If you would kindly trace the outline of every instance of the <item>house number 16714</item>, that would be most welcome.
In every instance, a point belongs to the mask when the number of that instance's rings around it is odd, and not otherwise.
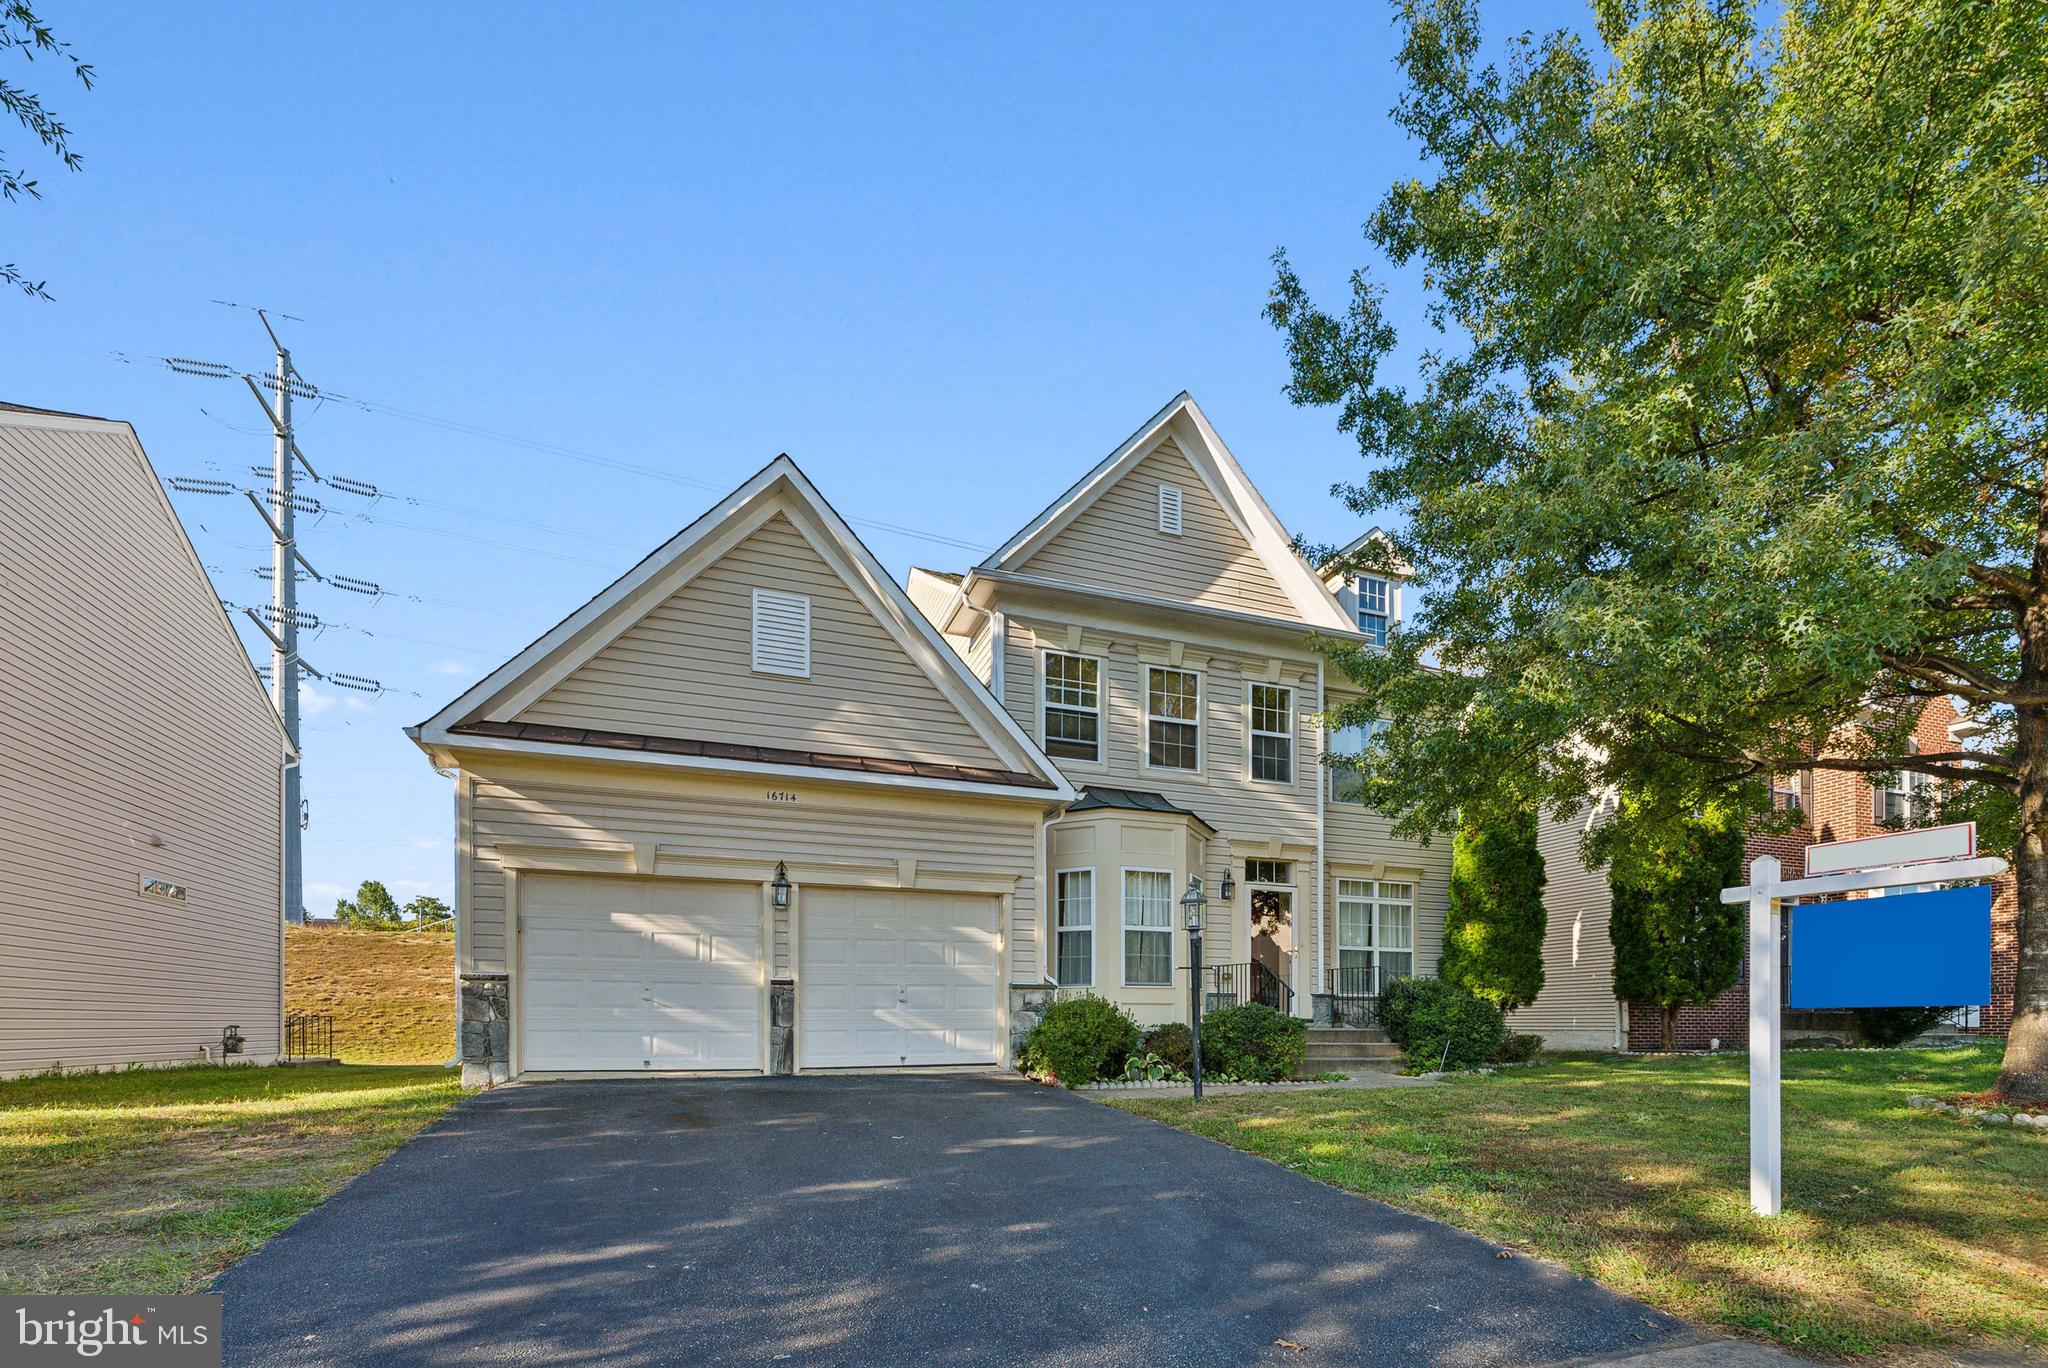
[[[775,803],[788,803],[792,804],[798,802],[798,796],[795,792],[780,790],[768,790],[766,796],[768,802]]]

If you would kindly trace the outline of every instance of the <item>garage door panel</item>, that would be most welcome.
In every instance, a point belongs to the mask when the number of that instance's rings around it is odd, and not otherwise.
[[[994,898],[856,890],[807,890],[802,908],[799,993],[799,1057],[804,1068],[994,1063],[997,1057],[1000,943],[996,927],[999,905]]]
[[[759,891],[748,886],[668,880],[532,875],[522,888],[520,1009],[524,1068],[539,1070],[759,1069],[763,967]]]

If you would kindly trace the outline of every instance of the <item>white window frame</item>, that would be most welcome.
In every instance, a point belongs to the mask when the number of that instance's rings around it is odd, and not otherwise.
[[[1203,773],[1205,740],[1203,722],[1206,686],[1202,671],[1146,662],[1141,671],[1143,701],[1144,733],[1141,740],[1141,762],[1144,770],[1183,775]],[[1150,678],[1154,670],[1191,676],[1195,682],[1194,717],[1190,719],[1157,716],[1152,712]],[[1151,725],[1156,721],[1181,726],[1193,726],[1195,764],[1191,767],[1155,764],[1152,759],[1151,742]]]
[[[1121,934],[1119,941],[1120,979],[1124,988],[1172,988],[1174,980],[1174,942],[1176,901],[1174,897],[1175,877],[1173,870],[1138,866],[1126,866],[1121,869],[1119,884],[1119,923]],[[1130,976],[1129,936],[1134,932],[1145,934],[1164,934],[1167,940],[1167,975],[1163,982],[1134,982]],[[1166,918],[1165,926],[1133,925],[1131,920],[1130,876],[1134,874],[1158,875],[1164,879]]]
[[[1382,718],[1364,726],[1336,728],[1327,730],[1325,740],[1325,754],[1331,756],[1360,754],[1389,724]],[[1346,767],[1325,764],[1328,802],[1345,807],[1361,807],[1365,805],[1362,798],[1343,797],[1338,794],[1337,783],[1346,773]],[[1360,750],[1340,750],[1337,744],[1339,737],[1352,732],[1363,733]]]
[[[1374,632],[1366,623],[1367,617],[1375,617],[1380,621],[1374,644],[1384,646],[1387,634],[1394,621],[1395,590],[1393,581],[1380,576],[1360,574],[1357,584],[1357,611],[1355,615],[1359,631],[1372,638]],[[1377,586],[1380,591],[1379,609],[1375,612],[1367,606],[1367,585]]]
[[[1048,648],[1040,650],[1039,699],[1040,741],[1057,764],[1106,764],[1106,690],[1109,683],[1106,658],[1082,652]],[[1055,705],[1049,700],[1049,660],[1054,656],[1091,661],[1096,666],[1096,700],[1093,712],[1096,719],[1096,753],[1092,759],[1054,754],[1050,749],[1049,714]],[[1062,710],[1079,713],[1090,711],[1075,705],[1058,704]]]
[[[1413,879],[1385,880],[1340,876],[1335,879],[1333,902],[1335,913],[1336,968],[1340,973],[1347,968],[1367,967],[1381,984],[1385,983],[1383,955],[1392,954],[1408,956],[1408,976],[1415,974],[1417,918],[1417,884]],[[1408,946],[1392,947],[1386,944],[1384,912],[1390,907],[1406,908],[1408,916]],[[1344,908],[1345,903],[1364,904],[1367,943],[1346,942]],[[1398,884],[1409,889],[1407,898],[1388,897],[1382,891],[1390,884]],[[1345,966],[1345,953],[1362,954],[1367,958],[1364,966]],[[1365,892],[1346,892],[1347,884]]]
[[[1180,486],[1162,481],[1157,487],[1157,525],[1160,533],[1177,537],[1183,534],[1185,516],[1185,494]]]
[[[1246,775],[1250,782],[1277,788],[1292,788],[1299,775],[1297,734],[1298,721],[1295,709],[1295,689],[1290,685],[1258,680],[1246,680]],[[1280,739],[1286,743],[1287,776],[1283,779],[1261,778],[1256,772],[1256,740],[1261,736]],[[1254,694],[1259,689],[1277,690],[1286,697],[1284,712],[1289,729],[1283,733],[1258,729]]]
[[[755,587],[751,594],[750,641],[750,662],[753,672],[787,677],[810,678],[812,663],[812,600],[806,595]],[[777,662],[771,657],[764,659],[761,626],[764,601],[779,610],[797,609],[800,619],[801,667],[791,668]]]
[[[1926,791],[1930,785],[1929,776],[1913,771],[1903,769],[1894,773],[1883,786],[1874,786],[1873,819],[1880,824],[1896,820],[1892,809],[1895,804],[1901,811],[1896,817],[1902,827],[1909,828],[1924,824],[1929,816],[1925,810]],[[1917,740],[1909,738],[1906,743],[1907,754],[1916,756],[1920,750]]]
[[[1054,933],[1052,940],[1052,977],[1060,987],[1093,987],[1096,981],[1099,950],[1095,912],[1094,881],[1095,869],[1091,866],[1062,868],[1053,872]],[[1069,984],[1059,973],[1063,962],[1060,945],[1062,935],[1082,933],[1089,935],[1088,977],[1085,982]],[[1086,875],[1088,894],[1088,920],[1086,925],[1069,925],[1066,919],[1068,910],[1063,894],[1063,883],[1069,876]]]

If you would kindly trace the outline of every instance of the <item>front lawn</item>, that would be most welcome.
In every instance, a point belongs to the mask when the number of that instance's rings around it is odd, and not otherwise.
[[[1997,1075],[1997,1046],[1941,1051],[1791,1051],[1785,1064],[1785,1215],[1771,1222],[1750,1213],[1747,1188],[1747,1061],[1741,1057],[1634,1060],[1560,1056],[1491,1077],[1456,1078],[1437,1088],[1240,1095],[1204,1100],[1134,1097],[1112,1103],[1283,1163],[1321,1181],[1461,1226],[1501,1243],[1561,1261],[1615,1289],[1694,1321],[1746,1332],[1809,1354],[1850,1357],[1967,1340],[2034,1352],[2048,1347],[2048,1136],[2007,1127],[1976,1127],[1905,1105],[1908,1095],[1981,1092]]]
[[[0,1293],[171,1293],[195,1290],[441,1115],[461,1094],[456,1073],[439,1067],[317,1067],[296,1069],[244,1066],[159,1069],[0,1081]]]

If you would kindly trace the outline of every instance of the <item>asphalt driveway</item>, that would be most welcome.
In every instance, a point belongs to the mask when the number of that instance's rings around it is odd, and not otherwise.
[[[1073,1096],[1009,1079],[928,1076],[546,1083],[497,1090],[470,1100],[220,1279],[227,1363],[1001,1362],[1006,1364],[1541,1363],[1645,1348],[1684,1336],[1683,1325],[1556,1267],[1500,1252],[1482,1239],[1323,1186],[1262,1160]]]

